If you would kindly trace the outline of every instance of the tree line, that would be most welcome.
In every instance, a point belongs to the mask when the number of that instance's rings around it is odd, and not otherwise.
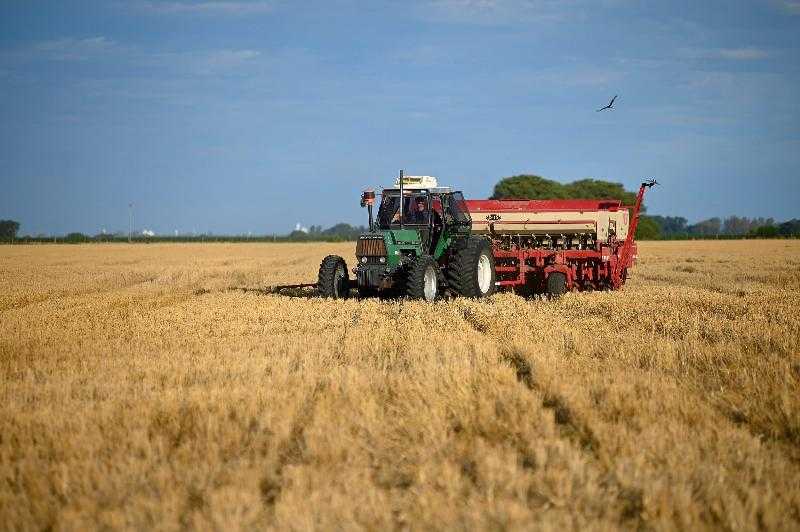
[[[690,225],[685,217],[642,214],[636,236],[640,239],[738,238],[746,237],[763,238],[800,236],[800,219],[793,219],[780,223],[771,218],[753,218],[734,216],[725,218],[713,217]],[[495,185],[491,199],[619,199],[626,205],[635,204],[636,192],[627,191],[621,183],[591,179],[584,179],[568,183],[562,183],[535,175],[524,174],[503,178]],[[347,241],[356,240],[360,234],[367,231],[366,227],[339,223],[325,229],[320,225],[313,225],[306,230],[296,230],[284,235],[259,235],[255,236],[233,235],[222,236],[209,234],[172,236],[157,235],[153,236],[135,235],[131,238],[138,242],[170,242],[243,241],[264,242]],[[119,242],[128,241],[127,233],[88,235],[75,232],[62,237],[42,236],[20,238],[26,242]],[[13,220],[0,220],[0,243],[18,240],[19,223]],[[641,213],[647,213],[644,205]]]
[[[306,230],[295,230],[287,234],[235,235],[216,235],[211,233],[173,236],[169,235],[147,235],[140,233],[136,233],[129,236],[127,232],[107,233],[99,233],[95,235],[89,235],[79,232],[72,232],[65,235],[56,235],[18,236],[19,223],[12,220],[0,220],[0,243],[14,242],[27,243],[80,243],[103,242],[128,242],[129,240],[137,242],[289,242],[320,241],[335,242],[356,240],[360,234],[367,231],[366,227],[340,223],[325,229],[320,225],[313,225]]]
[[[333,239],[338,240],[357,240],[360,234],[368,231],[368,228],[361,226],[355,226],[345,223],[339,223],[327,229],[323,229],[321,225],[313,225],[308,228],[308,231],[294,230],[287,237],[296,241]]]
[[[791,236],[800,235],[800,219],[793,219],[778,224],[773,218],[757,217],[753,218],[733,216],[722,219],[718,217],[713,217],[690,225],[684,217],[655,216],[648,217],[657,223],[660,230],[659,236],[668,239],[687,237],[721,236],[725,237],[738,236],[764,237]]]

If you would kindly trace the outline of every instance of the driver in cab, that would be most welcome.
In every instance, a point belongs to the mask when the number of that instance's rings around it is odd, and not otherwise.
[[[427,202],[425,196],[417,196],[413,202],[413,207],[403,213],[403,223],[412,224],[428,224],[428,215]],[[398,223],[400,220],[400,211],[398,207],[392,219],[392,223]]]

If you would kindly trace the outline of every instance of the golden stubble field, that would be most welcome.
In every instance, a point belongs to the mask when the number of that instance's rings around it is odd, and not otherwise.
[[[0,246],[0,528],[5,529],[360,529],[533,529],[799,529],[800,509],[800,241],[640,243],[640,261],[623,292],[570,294],[558,301],[537,301],[502,293],[486,301],[458,300],[436,303],[361,301],[266,295],[255,290],[266,285],[314,280],[322,256],[337,252],[352,262],[353,244],[275,244]]]

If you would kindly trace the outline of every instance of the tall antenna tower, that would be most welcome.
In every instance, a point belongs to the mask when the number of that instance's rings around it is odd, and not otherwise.
[[[129,203],[129,225],[128,242],[130,243],[132,242],[133,224],[133,204],[134,206],[133,202]]]

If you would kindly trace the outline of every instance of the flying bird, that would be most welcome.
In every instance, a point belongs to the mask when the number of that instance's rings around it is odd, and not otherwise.
[[[613,109],[613,105],[618,96],[619,95],[615,95],[610,101],[607,105],[599,109],[597,109],[597,113],[598,112],[608,109]]]

